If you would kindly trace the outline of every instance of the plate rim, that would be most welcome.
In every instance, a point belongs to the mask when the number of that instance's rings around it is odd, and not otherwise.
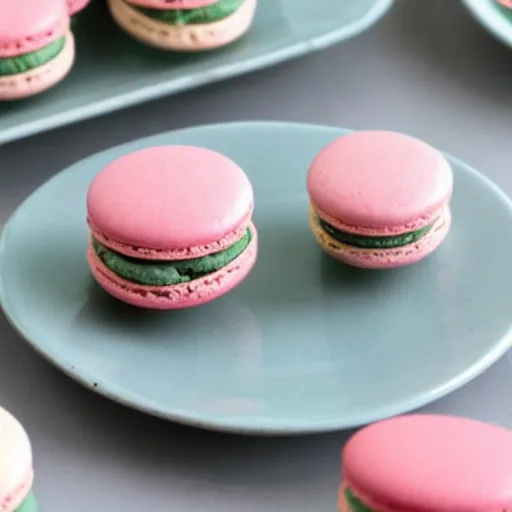
[[[253,56],[240,62],[234,62],[215,67],[214,73],[210,70],[196,72],[188,81],[166,80],[128,92],[74,108],[40,119],[26,123],[22,123],[0,131],[0,145],[19,140],[41,133],[90,119],[183,92],[270,67],[328,47],[361,34],[372,26],[385,16],[394,4],[394,0],[374,0],[374,4],[363,17],[352,23],[278,49],[261,55]]]
[[[162,411],[146,400],[137,400],[137,393],[125,393],[111,392],[96,381],[86,370],[74,371],[73,365],[55,357],[24,332],[23,326],[18,325],[10,311],[5,306],[5,293],[3,283],[0,278],[0,307],[6,319],[16,333],[39,355],[60,371],[84,387],[119,404],[146,414],[181,424],[206,430],[243,435],[272,436],[289,436],[324,433],[356,428],[385,418],[402,414],[415,410],[435,401],[462,387],[483,373],[503,356],[512,347],[512,327],[508,332],[495,346],[476,362],[455,376],[418,397],[380,408],[374,412],[341,421],[336,419],[302,422],[287,422],[258,419],[256,423],[244,417],[227,419],[221,418],[212,419],[201,414],[191,414],[181,410]],[[236,129],[241,130],[249,128],[273,129],[328,130],[341,135],[355,131],[338,126],[303,123],[268,121],[236,121],[234,122],[201,125],[160,133],[126,142],[106,149],[82,159],[59,172],[42,184],[23,200],[12,213],[0,233],[0,260],[3,253],[10,225],[27,202],[43,188],[65,173],[70,172],[90,158],[136,143],[143,146],[162,136],[171,135],[175,136],[198,130]],[[448,159],[482,182],[494,192],[512,212],[512,200],[494,181],[459,159],[443,152]]]
[[[494,6],[490,3],[497,0],[462,0],[462,2],[466,7],[474,19],[492,35],[507,46],[512,48],[512,25],[509,21],[505,19],[503,15],[498,12],[499,6]]]

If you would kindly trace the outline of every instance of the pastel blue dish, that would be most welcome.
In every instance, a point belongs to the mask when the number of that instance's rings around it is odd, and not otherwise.
[[[30,99],[10,103],[0,102],[0,144],[161,97],[273,65],[329,46],[359,34],[381,19],[393,4],[393,0],[260,0],[254,24],[247,36],[227,48],[196,55],[172,54],[148,48],[135,41],[113,24],[104,1],[96,0],[79,15],[73,28],[75,34],[77,51],[76,61],[71,73],[62,83],[45,93]]]
[[[496,0],[463,0],[463,2],[477,21],[493,35],[499,40],[507,45],[512,47],[512,10],[506,8],[498,4]]]
[[[194,128],[143,139],[91,156],[54,177],[29,197],[10,218],[0,240],[0,298],[7,318],[38,352],[69,375],[91,389],[121,403],[164,418],[206,428],[242,433],[275,434],[309,433],[352,427],[417,408],[458,388],[489,367],[509,348],[512,318],[512,273],[509,268],[512,251],[512,208],[510,200],[489,180],[458,160],[450,158],[455,174],[452,232],[436,253],[414,266],[388,271],[364,271],[347,267],[325,256],[315,243],[308,224],[308,199],[305,189],[307,167],[322,147],[347,131],[338,128],[278,123],[238,123]],[[241,286],[223,298],[199,308],[170,312],[139,310],[111,299],[93,282],[84,259],[88,235],[85,207],[86,190],[96,173],[115,158],[145,147],[164,144],[194,144],[218,150],[237,161],[247,172],[255,187],[255,223],[259,231],[260,255],[254,271]]]

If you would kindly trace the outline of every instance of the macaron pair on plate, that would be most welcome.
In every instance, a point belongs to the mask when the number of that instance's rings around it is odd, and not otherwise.
[[[313,164],[332,142],[350,133],[340,128],[278,123],[238,123],[188,129],[143,139],[92,156],[61,172],[26,199],[7,223],[0,239],[0,300],[8,320],[39,353],[80,383],[114,400],[154,415],[204,428],[268,435],[327,431],[359,425],[419,407],[450,392],[485,370],[509,348],[512,276],[507,270],[512,247],[512,209],[510,201],[490,180],[452,157],[446,158],[453,173],[453,193],[449,202],[452,226],[432,252],[409,265],[393,268],[365,269],[346,264],[317,244],[310,227],[311,204],[327,209],[307,182]],[[94,278],[85,258],[91,234],[98,233],[87,197],[98,176],[121,158],[145,149],[171,145],[203,147],[225,155],[246,174],[254,192],[254,212],[250,220],[257,229],[258,253],[253,269],[228,293],[196,306],[163,311],[128,305]],[[149,217],[151,210],[135,202],[124,212],[136,221]],[[429,205],[436,211],[449,198],[448,182]],[[186,236],[189,217],[175,227]],[[125,197],[121,179],[117,185],[120,197]],[[417,214],[429,203],[418,203]],[[411,184],[408,189],[413,198],[416,190]],[[443,167],[433,169],[445,176]],[[211,225],[222,220],[210,218]]]
[[[463,4],[465,5],[476,20],[488,31],[499,40],[512,48],[512,3],[508,0],[463,0]]]

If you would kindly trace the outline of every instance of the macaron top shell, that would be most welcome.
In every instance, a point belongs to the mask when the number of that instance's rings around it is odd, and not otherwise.
[[[37,50],[49,44],[58,38],[63,36],[69,25],[69,15],[66,0],[1,0],[0,5],[0,58],[7,58]]]
[[[130,246],[164,251],[175,250],[210,244],[230,234],[249,221],[253,206],[253,189],[245,173],[230,159],[212,150],[189,146],[165,146],[145,149],[120,158],[109,165],[93,180],[87,196],[87,205],[89,221],[97,231],[116,242]]]
[[[508,430],[476,421],[445,416],[411,415],[387,420],[368,427],[358,432],[347,444],[343,453],[344,481],[354,492],[372,499],[372,505],[380,512],[503,512],[512,508],[512,434]]]
[[[166,10],[181,9],[188,10],[202,8],[217,3],[219,0],[129,0],[129,4],[160,10]]]
[[[8,412],[0,407],[0,510],[10,511],[12,503],[19,502],[21,498],[20,494],[23,490],[23,486],[31,476],[32,468],[32,453],[30,441],[22,425]],[[28,493],[28,488],[24,494]]]
[[[442,154],[422,141],[397,133],[381,131],[361,131],[346,135],[329,144],[314,160],[309,170],[307,184],[311,200],[319,210],[348,225],[370,228],[395,228],[413,223],[420,217],[429,217],[449,199],[453,185],[453,176],[450,166]]]

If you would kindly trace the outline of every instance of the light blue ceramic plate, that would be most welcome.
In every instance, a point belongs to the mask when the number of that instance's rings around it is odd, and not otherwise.
[[[508,46],[512,46],[512,10],[503,7],[494,0],[463,0],[463,2],[478,21],[492,34]]]
[[[107,11],[104,0],[94,0],[89,8],[80,14],[74,29],[77,40],[77,59],[70,76],[55,88],[34,98],[18,102],[0,103],[0,144],[9,141],[174,93],[256,70],[326,47],[361,33],[380,19],[392,5],[393,0],[272,0],[260,0],[254,26],[245,38],[225,49],[198,55],[175,55],[147,48],[129,38],[114,25]]]
[[[512,274],[509,263],[512,252],[512,210],[510,200],[484,177],[454,158],[455,184],[452,233],[436,253],[416,266],[390,271],[362,271],[346,267],[322,254],[309,231],[305,180],[307,167],[321,147],[346,132],[338,128],[268,123],[241,123],[197,128],[160,135],[117,147],[84,160],[56,176],[27,199],[8,222],[0,241],[0,298],[8,319],[38,352],[82,384],[117,401],[158,416],[201,427],[238,432],[274,434],[316,432],[355,426],[419,407],[463,385],[498,359],[509,347],[512,318]],[[85,193],[95,174],[112,159],[144,147],[163,144],[188,144],[205,146],[225,153],[243,166],[254,184],[256,201],[255,222],[260,234],[260,256],[254,271],[238,289],[220,300],[198,308],[172,312],[150,312],[129,307],[108,297],[91,279],[85,260],[88,231],[85,219]]]

